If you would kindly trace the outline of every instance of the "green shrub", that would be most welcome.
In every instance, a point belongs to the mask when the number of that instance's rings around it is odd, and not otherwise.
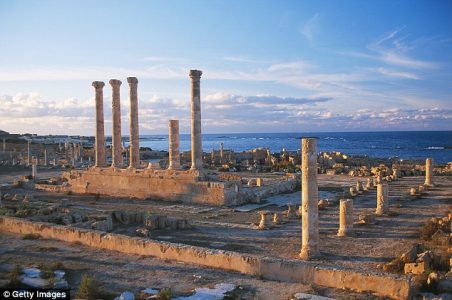
[[[29,233],[27,234],[26,234],[22,236],[22,240],[33,240],[41,238],[41,236],[39,234]]]
[[[172,292],[170,288],[162,288],[157,295],[157,298],[160,300],[170,300],[172,296]]]

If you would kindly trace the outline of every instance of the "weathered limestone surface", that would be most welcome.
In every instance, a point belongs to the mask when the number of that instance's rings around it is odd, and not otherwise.
[[[428,186],[432,186],[433,184],[432,178],[433,172],[433,166],[431,157],[426,159],[425,168],[425,181],[424,185]]]
[[[106,163],[105,148],[105,140],[104,123],[103,100],[103,92],[104,82],[99,81],[95,81],[91,84],[95,89],[96,114],[96,125],[95,148],[95,166],[100,167],[104,167]]]
[[[382,274],[371,272],[361,273],[350,269],[325,267],[318,264],[304,261],[279,259],[270,257],[259,257],[251,255],[244,255],[236,252],[212,249],[140,238],[86,229],[78,229],[73,227],[34,222],[16,218],[0,216],[0,230],[20,234],[25,234],[29,233],[38,234],[44,238],[54,239],[72,243],[78,242],[84,245],[96,248],[117,251],[130,254],[153,256],[162,259],[168,259],[210,267],[236,271],[246,274],[260,276],[266,279],[293,282],[310,283],[323,286],[341,289],[349,289],[360,292],[370,291],[380,296],[396,299],[408,299],[412,296],[413,288],[410,276],[400,276],[389,274]]]
[[[302,246],[300,254],[300,258],[308,260],[319,255],[319,240],[318,217],[318,195],[317,172],[317,139],[313,138],[302,138],[302,202],[301,206],[302,218]]]
[[[129,84],[130,111],[130,156],[129,161],[130,159],[129,166],[131,168],[139,168],[140,164],[139,143],[139,134],[138,111],[138,102],[137,89],[138,79],[135,77],[128,77],[127,80]]]
[[[113,79],[109,81],[109,82],[112,87],[112,167],[121,167],[123,163],[122,154],[122,149],[121,120],[120,97],[120,89],[121,81],[119,80]]]
[[[353,235],[353,200],[351,199],[341,199],[340,202],[340,216],[339,225],[338,236],[349,236]]]
[[[200,91],[200,79],[203,71],[197,70],[190,70],[189,75],[191,79],[191,156],[192,162],[191,169],[196,170],[202,169],[202,156],[203,152],[202,148],[201,125],[201,114]]]
[[[93,168],[86,171],[81,171],[73,170],[64,175],[68,180],[74,193],[89,194],[98,194],[115,196],[120,197],[134,197],[143,199],[150,198],[168,201],[179,201],[195,203],[201,203],[215,205],[233,205],[235,200],[232,194],[225,193],[225,184],[218,182],[208,182],[198,181],[193,171],[144,169],[136,170],[103,168],[105,169]]]
[[[180,163],[179,142],[180,144],[179,137],[179,120],[170,120],[169,123],[169,164],[168,168],[171,169],[179,169],[180,167]]]
[[[388,184],[379,183],[378,185],[377,183],[377,202],[376,215],[383,215],[388,213],[389,209],[389,203],[388,188]]]

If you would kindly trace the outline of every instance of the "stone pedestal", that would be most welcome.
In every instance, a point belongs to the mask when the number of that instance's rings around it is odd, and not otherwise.
[[[389,208],[388,185],[387,184],[379,183],[381,184],[377,184],[377,202],[376,215],[383,215],[388,213],[389,209]]]
[[[105,140],[104,123],[103,100],[103,92],[104,82],[98,81],[93,81],[92,85],[95,89],[95,94],[96,116],[96,124],[95,147],[95,167],[105,167],[106,163],[105,148]]]
[[[300,254],[300,258],[308,260],[317,256],[320,254],[319,249],[318,209],[318,195],[317,172],[317,138],[302,138],[302,203],[301,207],[302,217],[302,245]]]
[[[432,158],[428,158],[426,159],[425,168],[425,181],[424,185],[429,186],[433,186],[433,182],[432,178],[433,174],[433,169]]]
[[[129,141],[130,147],[129,168],[139,168],[140,164],[139,141],[139,134],[138,111],[138,104],[137,87],[138,81],[136,77],[128,77],[127,80],[129,84],[130,111],[130,139]]]
[[[120,89],[121,81],[119,80],[113,79],[109,81],[109,82],[112,87],[112,167],[121,167],[123,164],[122,149],[121,120],[120,97]]]
[[[340,202],[339,226],[339,229],[337,235],[342,237],[343,236],[352,236],[353,234],[353,222],[354,224],[353,215],[353,200],[351,199],[341,199]]]
[[[201,125],[201,114],[200,91],[200,79],[203,71],[197,70],[190,70],[189,75],[191,79],[191,156],[192,162],[191,169],[196,170],[202,169],[202,155],[203,151],[202,148]]]
[[[180,167],[180,161],[179,146],[180,142],[179,137],[179,120],[170,120],[169,123],[169,139],[168,137],[169,143],[169,164],[168,169],[179,169]]]

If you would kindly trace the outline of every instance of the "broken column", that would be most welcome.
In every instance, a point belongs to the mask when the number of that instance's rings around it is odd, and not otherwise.
[[[91,84],[95,89],[96,116],[96,125],[95,148],[95,167],[104,167],[106,163],[105,150],[105,142],[104,123],[103,100],[103,92],[104,82],[99,81],[95,81]]]
[[[112,87],[112,148],[112,167],[120,167],[123,163],[122,152],[121,129],[121,120],[120,97],[120,86],[122,82],[119,80],[113,79],[109,81],[109,82]]]
[[[341,198],[340,203],[339,229],[337,235],[342,237],[343,236],[349,236],[353,235],[353,200],[351,199],[342,199]]]
[[[138,81],[136,77],[128,77],[127,80],[129,84],[130,111],[130,138],[129,142],[130,146],[130,150],[129,167],[132,168],[139,168],[140,164],[139,141],[139,134],[138,111],[138,106],[137,87]]]
[[[319,255],[319,240],[318,217],[318,196],[317,173],[317,138],[302,138],[302,203],[301,207],[302,219],[302,246],[300,254],[300,258],[307,260],[315,257]]]
[[[433,186],[432,176],[433,174],[433,169],[432,158],[428,158],[426,159],[425,168],[425,181],[424,185],[429,186]]]
[[[169,164],[168,169],[179,169],[180,167],[179,143],[179,120],[170,120],[169,123],[169,139],[168,137],[169,143]]]
[[[388,186],[388,184],[379,183],[378,185],[377,183],[377,202],[376,215],[383,215],[388,213],[389,207]]]
[[[191,170],[198,170],[202,169],[202,156],[203,152],[202,148],[201,127],[201,115],[200,92],[200,79],[203,71],[197,70],[190,70],[189,75],[191,79],[191,157],[192,161]]]
[[[34,155],[31,159],[32,169],[32,176],[33,180],[36,180],[37,178],[37,159]]]

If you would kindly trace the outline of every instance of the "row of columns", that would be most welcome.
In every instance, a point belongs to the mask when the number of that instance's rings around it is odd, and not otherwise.
[[[119,167],[123,165],[122,150],[121,117],[120,100],[120,87],[122,83],[121,80],[113,79],[108,82],[112,88],[112,167]],[[130,116],[130,151],[129,168],[138,168],[140,164],[139,155],[139,140],[138,117],[138,103],[137,88],[138,80],[134,77],[128,77],[127,80],[129,84]],[[94,81],[92,84],[95,90],[96,116],[95,158],[95,167],[106,167],[104,115],[103,104],[103,87],[106,85],[101,81]]]
[[[191,170],[202,170],[202,156],[203,152],[202,147],[201,124],[200,79],[203,71],[197,70],[190,70],[189,75],[191,79],[191,157],[192,161]],[[121,134],[120,88],[121,80],[112,79],[109,82],[112,87],[112,167],[118,167],[123,165],[122,157]],[[138,80],[134,77],[128,77],[130,106],[130,159],[129,168],[137,168],[140,166],[139,153],[138,104],[137,89]],[[103,92],[104,82],[98,81],[91,83],[95,90],[96,114],[95,163],[95,167],[102,167],[106,166],[104,117],[103,106]],[[180,168],[179,148],[179,120],[169,120],[169,169],[176,169]]]

